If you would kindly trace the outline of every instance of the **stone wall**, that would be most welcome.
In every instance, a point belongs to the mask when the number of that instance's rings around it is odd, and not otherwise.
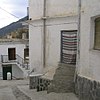
[[[75,85],[75,93],[78,95],[79,99],[80,100],[100,100],[100,82],[94,81],[96,80],[91,80],[84,77],[81,77],[77,75]]]
[[[29,77],[29,88],[32,89],[37,89],[38,82],[38,78],[41,76],[33,76]]]
[[[30,81],[29,84],[29,88],[32,89],[36,89],[38,91],[43,91],[48,89],[48,85],[50,85],[51,81],[51,80],[44,78],[41,77],[41,75],[35,75],[37,76],[33,75],[35,76],[31,76],[29,80]]]

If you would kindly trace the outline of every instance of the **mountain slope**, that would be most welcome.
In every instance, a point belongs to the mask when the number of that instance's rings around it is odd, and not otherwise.
[[[25,17],[21,19],[16,22],[14,22],[0,29],[0,36],[4,36],[9,33],[13,32],[13,31],[18,29],[19,28],[23,28],[24,27],[21,22],[24,21],[26,21],[28,18],[28,16]]]

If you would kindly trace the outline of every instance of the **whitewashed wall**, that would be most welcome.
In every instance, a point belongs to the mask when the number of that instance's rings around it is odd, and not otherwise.
[[[94,19],[98,16],[100,16],[100,1],[98,0],[94,0],[88,1],[90,0],[82,0],[82,5],[81,20],[81,45],[80,49],[81,47],[80,52],[80,75],[100,81],[100,76],[99,78],[100,74],[100,51],[95,50],[93,49],[94,41]]]
[[[47,1],[46,12],[46,16],[50,19],[47,19],[46,24],[47,24],[46,31],[46,65],[49,66],[56,66],[58,63],[60,59],[60,34],[61,30],[77,30],[77,24],[72,22],[77,22],[77,18],[78,0],[45,0]],[[100,81],[100,51],[95,50],[93,49],[94,41],[94,19],[98,16],[100,16],[100,1],[98,0],[82,0],[81,19],[81,33],[80,37],[81,41],[80,48],[80,60],[79,73],[80,75]],[[43,22],[41,19],[42,16],[43,18],[43,0],[29,0],[29,16],[32,20],[30,24],[34,24],[32,25],[34,26],[30,25],[30,64],[31,68],[36,68],[39,70],[41,70],[43,68],[42,63],[42,56],[43,36],[43,25],[42,27]],[[63,23],[67,23],[68,24],[63,24]],[[60,17],[62,18],[57,18]]]
[[[20,55],[23,59],[24,57],[24,52],[25,44],[15,44],[17,43],[11,44],[7,43],[3,43],[1,44],[0,45],[0,55],[8,55],[8,48],[15,48],[16,50],[16,54]]]
[[[9,43],[5,42],[7,43],[0,43],[0,72],[2,72],[2,68],[1,59],[1,55],[8,55],[8,48],[15,48],[16,50],[16,55],[17,53],[20,57],[24,58],[24,50],[26,47],[26,45],[21,43]],[[19,78],[19,75],[21,79],[23,76],[23,71],[22,73],[21,69],[17,68],[19,67],[15,65],[12,65],[12,71],[13,75]]]
[[[36,27],[38,28],[31,26],[30,27],[30,33],[29,37],[30,35],[29,44],[29,51],[30,63],[30,67],[31,71],[33,68],[37,68],[39,72],[40,72],[43,66],[42,65],[42,51],[43,53],[42,48],[42,33],[41,35],[42,28],[40,27]]]
[[[16,78],[23,78],[24,76],[23,72],[18,66],[13,64],[12,67],[12,76]]]
[[[59,16],[57,17],[62,16],[62,17],[65,16],[70,16],[77,15],[77,12],[78,0],[69,0],[71,1],[67,0],[46,0],[46,16],[50,17],[54,17]],[[33,19],[33,20],[36,19],[41,19],[39,18],[43,17],[43,6],[44,2],[43,1],[45,0],[29,0],[29,17]]]
[[[77,4],[78,6],[77,0],[46,0],[46,14],[47,18],[46,23],[46,67],[53,67],[57,66],[59,61],[60,61],[60,53],[61,31],[64,30],[77,30]],[[30,40],[29,44],[30,50],[30,65],[31,69],[35,68],[38,72],[41,72],[43,68],[43,20],[41,20],[41,17],[43,17],[43,0],[29,0],[29,18],[31,18],[30,24],[29,26]]]

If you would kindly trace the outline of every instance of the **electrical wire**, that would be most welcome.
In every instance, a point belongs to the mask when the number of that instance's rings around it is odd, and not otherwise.
[[[19,17],[9,12],[1,7],[0,8],[0,9],[4,11],[14,17],[18,19],[21,19]]]
[[[1,7],[0,8],[0,9],[4,11],[14,17],[18,19],[21,19],[19,17],[9,12]],[[52,26],[59,25],[68,24],[77,23],[75,22],[69,22],[71,23],[67,23],[55,24],[50,24],[45,26]],[[26,23],[34,27],[42,27],[42,25],[34,25],[27,22]]]
[[[71,23],[67,23],[55,24],[49,24],[45,26],[52,26],[59,25],[68,24],[77,23],[75,22],[69,22]],[[11,13],[0,7],[0,9],[1,9],[9,14],[14,17],[18,19],[20,18],[15,15]],[[42,25],[34,25],[27,22],[24,22],[34,27],[42,27]]]

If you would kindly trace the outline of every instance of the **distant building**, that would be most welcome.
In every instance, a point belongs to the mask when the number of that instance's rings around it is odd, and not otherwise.
[[[0,75],[5,81],[7,78],[7,73],[10,72],[11,74],[12,79],[17,79],[24,78],[28,76],[29,68],[29,63],[27,57],[29,57],[28,40],[24,40],[12,39],[1,39],[0,42],[0,71],[1,75]]]
[[[7,39],[12,39],[12,35],[10,33],[8,36],[7,34]]]

